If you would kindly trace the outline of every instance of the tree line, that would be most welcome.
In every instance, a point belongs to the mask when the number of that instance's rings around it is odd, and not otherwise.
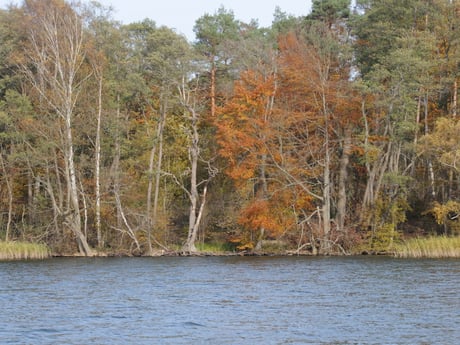
[[[112,18],[111,10],[95,2],[72,2],[60,0],[26,0],[21,4],[0,11],[0,239],[7,241],[20,240],[45,243],[57,254],[78,252],[89,256],[99,251],[144,255],[173,250],[196,252],[198,245],[217,244],[229,250],[265,250],[272,247],[322,254],[388,250],[401,239],[417,236],[458,234],[460,158],[458,107],[458,78],[460,62],[460,5],[457,1],[427,0],[313,0],[311,13],[305,17],[290,15],[276,9],[271,27],[261,28],[255,20],[245,24],[223,7],[196,20],[194,28],[196,38],[194,42],[151,20],[123,25]]]

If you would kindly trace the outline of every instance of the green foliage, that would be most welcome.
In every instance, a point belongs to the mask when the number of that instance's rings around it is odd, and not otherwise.
[[[227,10],[223,7],[220,7],[214,15],[206,14],[201,17],[197,20],[193,29],[196,35],[196,46],[198,50],[206,55],[209,54],[212,56],[218,56],[223,43],[228,40],[234,40],[238,38],[240,23],[235,18],[233,11]]]
[[[319,20],[325,22],[330,25],[340,19],[348,18],[350,14],[350,9],[349,11],[350,4],[350,0],[313,0],[311,14],[307,17],[310,19]]]
[[[372,213],[373,220],[375,225],[368,235],[369,237],[369,246],[372,251],[388,251],[392,249],[395,243],[400,237],[400,231],[398,231],[398,225],[406,221],[406,212],[410,210],[410,206],[404,196],[400,195],[392,199],[388,194],[377,199],[373,208]]]
[[[197,244],[196,242],[196,247],[199,252],[208,253],[221,253],[223,254],[236,251],[235,250],[235,248],[231,244],[223,242],[223,243],[214,242],[210,243],[204,242],[205,243],[199,242]]]
[[[160,85],[165,85],[177,84],[181,77],[190,73],[190,64],[193,57],[191,48],[184,37],[177,34],[171,29],[164,27],[160,27],[149,34],[146,40],[148,46],[149,52],[147,56],[148,69],[156,81]]]
[[[7,89],[5,93],[4,101],[0,101],[0,146],[7,146],[19,143],[23,137],[30,138],[32,133],[21,133],[20,128],[23,123],[27,123],[30,118],[31,118],[33,111],[32,105],[29,99],[24,95],[19,94],[15,89]]]
[[[379,226],[370,237],[370,248],[372,252],[386,252],[392,249],[395,240],[399,240],[399,233],[397,232],[394,224],[386,223]]]
[[[300,22],[298,18],[292,15],[286,14],[288,13],[281,11],[280,7],[276,7],[273,17],[272,30],[277,34],[286,34],[293,31],[300,26]]]
[[[403,33],[414,29],[423,24],[425,19],[426,9],[423,1],[417,0],[409,0],[405,1],[395,0],[370,0],[361,2],[365,10],[364,15],[357,15],[353,17],[352,27],[356,36],[356,60],[360,69],[364,76],[376,66],[380,65],[385,58],[397,47],[398,38],[403,37]]]

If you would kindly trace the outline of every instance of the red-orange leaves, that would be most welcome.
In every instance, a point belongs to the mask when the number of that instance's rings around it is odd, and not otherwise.
[[[273,76],[266,77],[251,70],[242,74],[240,79],[235,83],[234,96],[224,107],[218,109],[217,134],[220,156],[228,160],[227,174],[238,183],[258,175],[258,171],[264,163],[264,159],[267,155],[267,147],[273,136],[271,117],[272,117],[272,104],[274,95],[275,85]]]
[[[262,200],[254,200],[251,204],[244,208],[240,215],[238,222],[242,225],[250,229],[259,229],[263,228],[272,231],[277,230],[278,227],[276,223],[274,218],[269,209],[269,204],[267,200]]]
[[[274,112],[274,107],[276,84],[274,75],[266,75],[253,71],[247,71],[242,74],[240,79],[235,84],[233,97],[222,108],[218,109],[217,137],[220,147],[219,154],[227,160],[226,172],[234,181],[242,200],[240,216],[238,221],[246,230],[257,231],[273,236],[281,233],[284,228],[282,216],[278,213],[277,206],[272,202],[276,197],[278,190],[282,190],[279,184],[280,180],[276,177],[279,173],[277,166],[280,160],[278,152],[279,151],[280,119],[275,116],[280,112]],[[253,245],[254,236],[246,234],[244,244]],[[281,210],[285,205],[280,205]]]

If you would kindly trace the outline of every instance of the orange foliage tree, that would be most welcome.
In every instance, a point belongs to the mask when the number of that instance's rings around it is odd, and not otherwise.
[[[241,78],[235,84],[233,97],[224,106],[219,109],[219,118],[216,122],[220,156],[227,161],[226,173],[234,181],[239,193],[244,199],[238,222],[248,231],[242,233],[238,240],[242,247],[260,249],[262,241],[266,236],[272,238],[282,233],[289,223],[284,215],[290,207],[284,200],[286,195],[278,177],[279,173],[277,167],[280,157],[276,154],[281,125],[274,109],[274,104],[276,92],[276,78],[274,74],[266,75],[262,73],[249,70],[241,74]]]
[[[337,52],[337,40],[324,33],[315,33],[303,36],[292,33],[280,38],[276,72],[268,76],[259,72],[249,71],[243,73],[235,85],[233,97],[219,110],[220,117],[217,123],[220,155],[228,161],[227,174],[233,179],[239,192],[245,196],[245,204],[241,209],[239,223],[253,232],[246,233],[245,241],[258,246],[265,234],[270,238],[289,232],[294,229],[303,231],[307,225],[310,235],[305,237],[311,244],[319,240],[323,251],[331,251],[331,244],[347,237],[345,223],[347,211],[347,185],[350,156],[353,150],[353,131],[360,119],[360,102],[351,88],[349,65],[340,60],[340,56]],[[297,237],[298,245],[302,246],[301,240]],[[253,231],[259,231],[256,239]]]
[[[304,193],[311,197],[317,208],[304,210],[304,219],[311,219],[311,212],[315,211],[317,215],[317,226],[320,230],[318,236],[323,250],[330,251],[332,244],[348,237],[345,221],[347,210],[347,185],[350,156],[353,150],[353,132],[359,123],[360,115],[360,101],[351,87],[349,62],[338,53],[342,45],[330,32],[318,31],[314,27],[305,37],[291,33],[279,39],[280,51],[279,66],[280,76],[278,105],[290,118],[291,123],[285,139],[292,147],[290,153],[295,162],[294,169],[287,170],[290,180],[300,186]]]

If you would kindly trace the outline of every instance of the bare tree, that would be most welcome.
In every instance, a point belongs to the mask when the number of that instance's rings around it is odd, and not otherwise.
[[[189,140],[190,144],[189,148],[189,157],[190,167],[189,165],[190,186],[188,189],[182,184],[180,184],[181,188],[185,191],[190,201],[189,218],[188,233],[186,242],[181,249],[185,252],[196,252],[195,243],[202,219],[206,203],[208,185],[212,178],[217,174],[217,170],[211,166],[210,161],[206,162],[207,166],[208,176],[200,180],[198,174],[198,168],[200,161],[204,162],[201,157],[199,125],[200,121],[200,116],[198,110],[197,87],[190,89],[187,84],[184,77],[182,84],[179,88],[180,98],[185,110],[185,114],[188,118],[189,125],[188,132]],[[202,185],[202,191],[199,190]]]
[[[65,159],[65,176],[70,202],[66,205],[67,209],[59,211],[65,216],[65,222],[69,226],[76,238],[80,253],[89,256],[93,254],[82,228],[82,218],[80,210],[80,194],[78,189],[77,176],[74,154],[75,150],[74,143],[73,123],[76,104],[84,81],[90,76],[90,72],[84,71],[85,55],[83,28],[82,21],[75,9],[63,1],[59,0],[29,0],[24,3],[27,17],[28,46],[26,52],[27,59],[23,66],[24,71],[39,95],[40,99],[58,119],[61,126],[62,151]]]

